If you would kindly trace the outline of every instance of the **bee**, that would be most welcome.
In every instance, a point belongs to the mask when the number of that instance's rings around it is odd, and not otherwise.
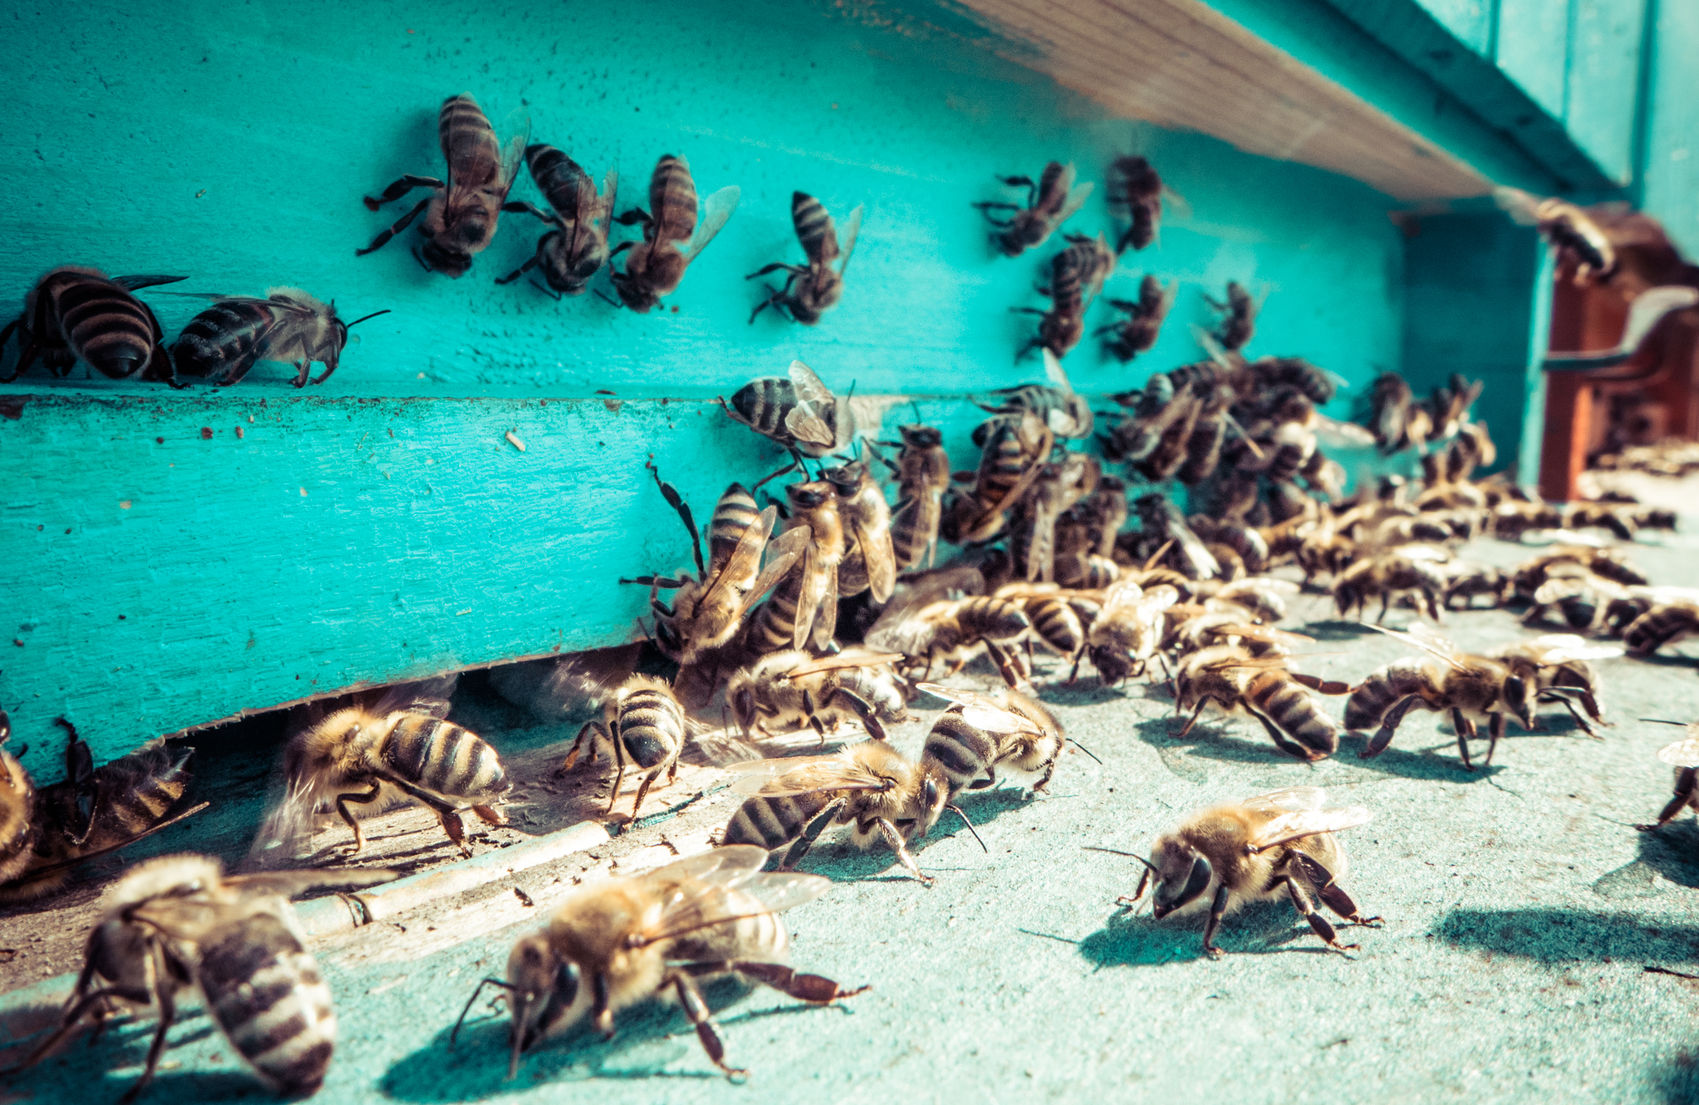
[[[1689,805],[1699,811],[1699,729],[1689,723],[1687,737],[1666,746],[1657,753],[1659,759],[1675,769],[1674,796],[1661,810],[1655,822],[1635,825],[1636,829],[1643,832],[1653,831],[1668,823]]]
[[[849,400],[837,398],[808,366],[793,359],[788,370],[788,378],[760,377],[741,387],[728,402],[718,401],[730,417],[797,454],[818,459],[847,446],[857,432]]]
[[[1568,504],[1563,510],[1562,524],[1564,529],[1577,530],[1592,528],[1607,529],[1613,536],[1626,541],[1634,540],[1639,528],[1633,510],[1625,510],[1617,504],[1594,502]]]
[[[519,939],[509,956],[506,980],[486,978],[478,984],[456,1024],[451,1041],[486,984],[506,990],[511,1017],[508,1078],[516,1076],[521,1056],[543,1039],[586,1021],[606,1039],[615,1035],[615,1015],[653,997],[675,997],[692,1024],[709,1059],[729,1077],[743,1078],[748,1072],[725,1064],[723,1047],[699,983],[729,974],[762,983],[809,1004],[826,1005],[864,992],[868,987],[848,989],[823,976],[799,973],[787,965],[790,939],[777,913],[822,895],[832,884],[823,877],[787,873],[761,873],[767,854],[758,848],[739,845],[688,856],[643,875],[615,877],[578,888],[554,910],[544,930]]]
[[[1010,582],[997,589],[991,597],[1019,605],[1032,624],[1031,637],[1035,637],[1058,654],[1071,657],[1080,652],[1085,643],[1085,623],[1082,619],[1081,610],[1097,610],[1096,604],[1075,595],[1065,593],[1055,583]]]
[[[151,275],[107,277],[91,267],[61,266],[45,274],[26,296],[23,313],[0,330],[0,355],[15,331],[19,336],[20,357],[11,374],[0,378],[0,383],[9,383],[24,373],[39,355],[53,376],[64,377],[79,359],[106,377],[120,379],[138,375],[145,380],[160,380],[175,388],[187,386],[176,380],[172,360],[163,340],[163,332],[152,310],[131,293],[142,288],[178,282],[187,277]]]
[[[676,779],[678,759],[688,734],[685,712],[667,681],[642,674],[631,674],[602,703],[602,718],[589,721],[579,732],[566,757],[561,771],[570,771],[587,745],[592,762],[605,755],[615,764],[616,772],[609,796],[608,813],[613,812],[628,765],[645,772],[635,798],[631,815],[634,820],[650,787],[665,772],[668,786]]]
[[[1562,705],[1585,734],[1596,735],[1592,723],[1603,723],[1597,700],[1597,678],[1589,660],[1621,657],[1623,650],[1614,646],[1592,645],[1572,634],[1552,634],[1488,651],[1485,655],[1506,665],[1530,686],[1537,702],[1553,702]]]
[[[1113,559],[1103,555],[1074,553],[1056,556],[1054,567],[1055,581],[1063,586],[1085,590],[1099,590],[1109,586],[1119,578],[1121,566]]]
[[[354,834],[353,853],[364,847],[364,833],[357,817],[412,800],[435,812],[445,833],[463,855],[470,856],[459,812],[468,806],[482,822],[496,827],[508,823],[495,807],[511,786],[495,749],[474,733],[445,719],[450,704],[444,699],[409,698],[400,691],[390,691],[370,707],[353,705],[340,708],[299,730],[288,742],[284,756],[284,775],[289,791],[269,816],[254,849],[260,855],[281,845],[292,854],[312,815],[322,803],[329,802]]]
[[[922,559],[929,568],[935,560],[944,493],[949,487],[951,472],[948,454],[941,445],[942,433],[934,427],[923,425],[899,426],[901,452],[893,467],[898,484],[898,504],[892,516],[891,540],[897,568],[904,570],[921,566]]]
[[[1016,308],[1017,313],[1036,314],[1041,316],[1037,335],[1025,344],[1018,355],[1022,355],[1035,348],[1044,348],[1058,358],[1064,356],[1076,346],[1084,334],[1084,317],[1086,310],[1116,266],[1117,257],[1100,234],[1095,240],[1071,235],[1069,246],[1055,255],[1050,265],[1050,283],[1038,291],[1052,300],[1049,310],[1033,308]]]
[[[1108,168],[1111,181],[1109,200],[1112,206],[1124,209],[1130,225],[1117,242],[1116,253],[1124,253],[1127,249],[1142,250],[1159,238],[1163,197],[1173,195],[1165,187],[1159,175],[1146,158],[1134,155],[1125,155],[1115,159]]]
[[[1282,752],[1310,763],[1331,755],[1338,749],[1338,726],[1317,704],[1309,691],[1340,695],[1349,689],[1344,685],[1289,671],[1282,656],[1255,657],[1238,644],[1223,644],[1200,649],[1183,660],[1175,673],[1176,708],[1180,711],[1191,709],[1193,713],[1178,736],[1182,738],[1190,731],[1205,706],[1212,704],[1230,714],[1247,713],[1261,724]],[[1254,632],[1253,627],[1244,627],[1245,636]]]
[[[642,242],[624,242],[614,248],[613,255],[629,250],[623,271],[613,273],[614,287],[625,306],[644,314],[679,286],[690,263],[720,231],[737,206],[741,193],[737,185],[723,187],[706,198],[699,221],[697,189],[685,158],[665,154],[653,170],[649,188],[650,210],[634,208],[617,218],[622,225],[642,225]]]
[[[1577,283],[1585,287],[1594,281],[1607,282],[1615,275],[1618,265],[1616,252],[1605,232],[1584,208],[1557,198],[1540,198],[1519,189],[1500,187],[1494,189],[1494,196],[1499,205],[1519,223],[1535,226],[1560,261],[1573,269]]]
[[[1151,274],[1142,278],[1137,300],[1108,298],[1106,302],[1125,317],[1095,330],[1095,335],[1112,334],[1112,338],[1105,343],[1105,349],[1121,363],[1130,363],[1139,353],[1148,352],[1156,343],[1161,327],[1172,307],[1177,293],[1177,284],[1166,288]]]
[[[751,323],[768,306],[807,326],[817,323],[823,314],[838,303],[843,293],[843,274],[854,250],[864,209],[859,205],[852,211],[846,224],[841,245],[832,218],[817,198],[798,191],[793,193],[791,210],[793,225],[806,257],[806,265],[768,264],[745,279],[753,279],[782,269],[789,274],[783,286],[769,289],[770,295],[756,307],[750,318]]]
[[[1522,619],[1525,625],[1549,622],[1572,629],[1619,634],[1629,624],[1654,604],[1650,595],[1633,594],[1634,589],[1571,564],[1555,566],[1530,595],[1520,597],[1532,603]]]
[[[1363,555],[1341,571],[1334,582],[1334,598],[1339,614],[1345,618],[1354,610],[1364,612],[1370,598],[1379,595],[1382,607],[1376,621],[1383,621],[1394,596],[1412,595],[1417,597],[1430,620],[1440,621],[1440,600],[1446,594],[1448,583],[1440,558],[1429,554],[1426,546],[1404,545]]]
[[[1163,634],[1163,612],[1179,601],[1179,594],[1173,586],[1159,585],[1146,589],[1133,579],[1124,578],[1109,586],[1100,609],[1092,620],[1085,639],[1085,647],[1077,653],[1070,681],[1077,677],[1080,660],[1088,655],[1104,686],[1117,684],[1129,676],[1142,676],[1151,658],[1155,656]]]
[[[994,414],[1016,416],[1027,409],[1037,414],[1057,438],[1078,439],[1090,437],[1094,422],[1094,416],[1088,400],[1074,391],[1061,364],[1049,349],[1043,349],[1042,355],[1048,383],[1023,385],[999,390],[1000,402],[995,406],[981,405]]]
[[[975,433],[982,438],[982,452],[970,493],[954,497],[942,510],[939,534],[947,541],[967,545],[991,541],[1003,531],[1007,512],[1018,503],[1041,473],[1054,445],[1053,433],[1033,411],[1025,410],[1018,416],[1002,416],[986,421]]]
[[[261,360],[292,362],[297,371],[295,387],[324,383],[336,370],[351,327],[389,312],[382,309],[345,324],[336,316],[334,304],[322,302],[299,289],[280,287],[268,289],[265,297],[222,297],[211,307],[197,315],[184,328],[171,350],[178,371],[190,377],[216,377],[215,384],[221,387],[237,383]],[[309,382],[312,363],[316,361],[325,365],[323,373]]]
[[[1665,602],[1657,602],[1627,625],[1623,633],[1623,640],[1631,656],[1646,656],[1694,632],[1699,631],[1699,600],[1679,599]]]
[[[84,962],[58,1029],[20,1065],[2,1073],[11,1074],[41,1062],[92,1014],[98,1022],[120,1005],[152,1006],[158,1022],[142,1076],[122,1098],[131,1101],[151,1084],[183,991],[197,989],[219,1030],[269,1090],[293,1097],[316,1093],[327,1074],[334,1047],[336,1023],[330,994],[287,899],[316,888],[363,888],[396,878],[392,870],[292,871],[226,876],[219,860],[196,854],[175,854],[149,860],[130,869],[105,896],[103,916],[88,935]]]
[[[1454,600],[1461,600],[1461,609],[1474,609],[1476,596],[1486,596],[1489,608],[1503,605],[1510,592],[1511,584],[1510,578],[1498,568],[1489,565],[1459,562],[1441,566],[1447,581],[1442,604],[1447,610],[1459,608]]]
[[[1075,167],[1051,161],[1045,167],[1037,184],[1025,176],[997,177],[1000,182],[1010,187],[1023,187],[1028,190],[1025,206],[1004,202],[982,202],[974,203],[995,229],[991,239],[1004,255],[1014,257],[1047,241],[1051,234],[1081,208],[1095,187],[1089,182],[1075,186]],[[1000,219],[993,212],[1013,212],[1007,219]]]
[[[801,555],[798,564],[800,586],[793,639],[793,647],[802,648],[811,638],[819,649],[827,648],[835,638],[838,603],[838,570],[844,558],[846,540],[845,527],[834,486],[824,480],[786,485],[786,495],[791,514],[785,532],[800,534]]]
[[[1570,544],[1555,546],[1524,561],[1513,572],[1512,581],[1516,597],[1529,601],[1552,576],[1582,571],[1620,585],[1647,585],[1650,579],[1628,562],[1622,551],[1583,545]]]
[[[1177,506],[1162,494],[1153,492],[1134,500],[1133,506],[1140,520],[1142,530],[1151,541],[1173,544],[1169,555],[1177,562],[1178,568],[1191,579],[1209,579],[1220,573],[1220,566],[1188,524]]]
[[[1222,313],[1223,317],[1213,336],[1223,349],[1229,352],[1237,351],[1247,343],[1253,335],[1256,317],[1260,309],[1260,302],[1252,297],[1243,285],[1235,281],[1228,281],[1226,288],[1226,298],[1224,302],[1205,296],[1206,301],[1213,308]]]
[[[1016,567],[1029,582],[1036,580],[1050,581],[1054,575],[1055,534],[1058,519],[1080,499],[1095,478],[1095,458],[1077,452],[1064,454],[1062,461],[1044,464],[1028,493],[1018,505],[1018,518],[1011,535],[1010,548]]]
[[[690,535],[698,575],[673,578],[651,576],[619,581],[651,586],[651,606],[656,615],[655,640],[661,650],[686,667],[731,641],[737,635],[748,607],[784,577],[801,556],[803,535],[767,541],[778,512],[772,505],[745,523],[754,498],[739,484],[733,484],[718,503],[710,533],[711,561],[703,564],[700,535],[691,512],[674,487],[662,481],[651,461],[646,466],[664,497],[679,515]],[[654,598],[657,588],[677,588],[671,607]],[[764,550],[768,553],[766,566],[761,563]]]
[[[1356,731],[1379,727],[1360,754],[1365,759],[1379,755],[1391,741],[1406,714],[1414,708],[1449,712],[1455,729],[1460,756],[1466,769],[1474,770],[1466,742],[1477,735],[1477,723],[1484,722],[1489,730],[1488,764],[1505,729],[1507,717],[1514,717],[1527,731],[1533,729],[1537,690],[1504,661],[1462,652],[1448,641],[1425,631],[1418,635],[1380,629],[1429,653],[1432,660],[1400,660],[1375,670],[1352,690],[1345,706],[1345,728]]]
[[[67,732],[66,779],[35,791],[32,844],[22,869],[0,878],[0,900],[15,901],[34,899],[56,891],[63,885],[70,869],[83,861],[121,848],[179,822],[207,807],[205,802],[168,817],[183,796],[192,776],[186,767],[190,751],[169,749],[163,740],[152,741],[134,752],[95,768],[89,748],[67,719],[54,719]]]
[[[725,686],[726,701],[741,730],[761,734],[791,731],[805,725],[814,729],[824,744],[827,725],[835,727],[845,721],[859,723],[871,738],[889,740],[884,724],[908,719],[904,681],[896,674],[895,665],[904,658],[898,654],[854,648],[814,658],[798,649],[772,653],[735,672]]]
[[[1159,483],[1175,477],[1191,458],[1191,445],[1199,430],[1200,423],[1217,416],[1223,409],[1224,389],[1218,385],[1201,381],[1184,385],[1160,417],[1147,424],[1136,451],[1142,453],[1132,467],[1146,482]],[[1148,433],[1158,425],[1162,427],[1153,437]]]
[[[521,156],[526,147],[527,133],[513,135],[505,147],[500,145],[493,126],[468,92],[445,99],[438,113],[439,140],[448,171],[447,181],[407,174],[388,186],[378,197],[364,196],[365,207],[374,212],[420,186],[432,192],[355,254],[366,255],[382,247],[423,213],[425,217],[419,229],[426,242],[414,253],[423,268],[457,278],[471,266],[473,256],[487,248],[495,235],[498,219],[515,179]]]
[[[600,190],[586,171],[560,149],[546,144],[533,144],[525,148],[524,157],[537,188],[548,206],[547,212],[524,200],[506,203],[501,210],[533,215],[550,228],[538,241],[534,254],[517,269],[496,281],[499,285],[509,283],[538,266],[548,286],[557,296],[582,294],[595,274],[608,262],[610,254],[608,238],[617,197],[618,173],[610,168],[604,177]]]
[[[1319,938],[1336,951],[1357,950],[1357,945],[1339,943],[1335,926],[1316,909],[1315,898],[1350,925],[1379,926],[1379,916],[1364,917],[1355,902],[1336,881],[1346,873],[1346,853],[1335,833],[1367,823],[1373,815],[1363,806],[1325,808],[1326,794],[1319,788],[1289,788],[1200,812],[1157,841],[1150,860],[1137,857],[1145,868],[1134,895],[1119,902],[1134,908],[1154,879],[1153,916],[1159,921],[1171,913],[1192,911],[1207,901],[1209,910],[1203,938],[1204,951],[1214,959],[1225,954],[1213,941],[1224,916],[1252,901],[1276,899],[1283,891]]]
[[[1270,564],[1269,544],[1259,531],[1239,523],[1219,520],[1212,515],[1193,515],[1188,521],[1189,526],[1200,539],[1231,550],[1241,561],[1249,574],[1260,575]]]
[[[921,826],[935,824],[941,810],[949,806],[949,785],[939,769],[924,770],[881,740],[855,743],[832,756],[761,761],[750,766],[735,788],[748,795],[723,832],[722,845],[756,845],[771,852],[788,846],[781,866],[794,869],[828,825],[854,823],[853,840],[859,847],[869,847],[876,834],[884,840],[908,874],[929,887],[934,879],[920,871],[906,844],[919,836]]]
[[[872,477],[870,461],[863,461],[827,468],[821,474],[833,487],[838,497],[838,514],[843,525],[846,545],[845,558],[839,569],[840,583],[851,574],[862,578],[860,587],[839,586],[839,595],[846,596],[869,590],[874,601],[882,604],[890,599],[895,587],[897,570],[891,523],[891,511],[877,480]]]
[[[939,716],[926,737],[921,758],[922,768],[947,779],[951,798],[963,790],[979,790],[996,786],[998,769],[1030,778],[1030,792],[1035,794],[1047,788],[1063,749],[1064,734],[1056,718],[1033,698],[1008,690],[998,699],[923,682],[918,688],[952,702],[952,706]]]
[[[1017,603],[984,596],[933,601],[888,621],[883,618],[866,634],[868,648],[901,653],[910,659],[909,668],[918,668],[924,677],[930,677],[935,666],[941,662],[947,666],[946,676],[954,676],[982,649],[989,654],[1007,684],[1018,687],[1026,678],[1014,649],[1031,629],[1032,622]]]
[[[33,781],[18,759],[0,747],[0,886],[8,883],[28,866],[31,860],[34,831],[33,821],[36,797]],[[0,710],[0,746],[4,745],[10,734],[10,720],[5,711]]]

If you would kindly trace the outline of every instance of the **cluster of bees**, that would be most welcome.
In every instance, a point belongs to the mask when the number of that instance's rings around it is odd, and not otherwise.
[[[1699,471],[1699,443],[1678,439],[1669,439],[1651,444],[1627,446],[1616,452],[1602,453],[1594,459],[1592,467],[1608,471],[1636,471],[1658,476],[1677,478]]]

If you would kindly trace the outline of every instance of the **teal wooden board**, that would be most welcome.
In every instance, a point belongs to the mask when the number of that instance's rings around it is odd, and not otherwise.
[[[1671,236],[1689,256],[1699,255],[1699,97],[1694,97],[1694,58],[1699,56],[1699,4],[1662,2],[1654,5],[1655,21],[1650,60],[1644,148],[1641,152],[1642,175],[1640,201],[1644,210],[1660,219]]]
[[[1459,41],[1476,53],[1486,57],[1492,57],[1492,42],[1494,31],[1494,9],[1498,0],[1416,0],[1417,3],[1444,26]]]
[[[1572,136],[1619,186],[1633,183],[1633,148],[1640,83],[1641,51],[1646,0],[1574,0],[1565,122]]]
[[[1569,52],[1570,9],[1574,0],[1498,0],[1498,19],[1495,40],[1495,58],[1499,68],[1551,117],[1561,119],[1564,114]]]

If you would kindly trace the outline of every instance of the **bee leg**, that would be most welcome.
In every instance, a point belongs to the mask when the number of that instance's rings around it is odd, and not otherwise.
[[[1211,700],[1206,697],[1199,701],[1191,716],[1175,739],[1184,739],[1194,726],[1204,708]],[[1176,700],[1177,712],[1179,704]]]
[[[799,1000],[814,1004],[824,1005],[865,992],[872,987],[866,985],[848,990],[832,979],[820,975],[799,973],[784,964],[762,962],[730,961],[725,963],[707,965],[716,973],[723,971],[736,972]]]
[[[1299,880],[1288,877],[1287,882],[1288,892],[1294,906],[1306,920],[1314,932],[1330,947],[1342,953],[1359,949],[1357,944],[1341,944],[1338,940],[1335,928],[1315,907],[1308,894],[1301,886]]]
[[[538,258],[534,255],[529,258],[518,268],[506,276],[497,278],[495,282],[499,285],[503,285],[513,282],[538,264]],[[531,206],[527,204],[523,206]]]
[[[878,717],[875,709],[866,699],[848,688],[840,686],[835,689],[827,701],[827,706],[842,698],[846,706],[862,723],[865,730],[873,740],[888,741],[889,737]]]
[[[399,198],[415,188],[422,187],[442,189],[446,186],[438,179],[406,174],[390,185],[377,197],[363,197],[363,201],[369,210],[376,211],[382,206]]]
[[[847,799],[838,799],[825,807],[804,829],[802,833],[787,851],[781,865],[782,869],[794,869],[805,857],[817,839],[839,811],[847,803]]]
[[[1699,769],[1691,767],[1680,768],[1677,774],[1674,796],[1660,812],[1655,823],[1635,825],[1638,831],[1652,831],[1664,825],[1677,816],[1692,799],[1699,788]]]
[[[486,824],[493,826],[505,826],[509,823],[506,817],[490,805],[473,805],[472,809],[473,813]]]
[[[334,803],[339,814],[354,832],[354,846],[352,852],[357,853],[362,850],[364,843],[363,830],[347,804],[351,801],[360,804],[370,803],[377,800],[380,790],[380,782],[374,781],[366,792],[350,792],[339,795]]]
[[[586,739],[590,739],[590,756],[593,761],[596,757],[596,736],[600,735],[603,740],[607,739],[606,729],[600,722],[593,720],[585,725],[579,732],[567,754],[560,770],[562,774],[569,772],[575,764]]]
[[[788,296],[790,288],[795,279],[794,275],[782,288],[767,284],[766,289],[770,294],[755,307],[749,318],[748,322],[752,325],[762,311],[771,307],[783,314],[782,305]]]
[[[1484,761],[1484,765],[1490,765],[1498,742],[1503,735],[1506,727],[1506,715],[1494,713],[1491,717],[1489,724],[1489,746],[1487,755]]]
[[[879,817],[877,824],[881,834],[896,855],[899,861],[908,872],[925,886],[930,888],[935,882],[933,877],[923,874],[918,867],[901,834],[890,820]]]
[[[1463,713],[1460,709],[1453,708],[1451,712],[1453,722],[1457,737],[1457,742],[1462,761],[1466,770],[1474,770],[1468,751],[1467,741],[1476,734],[1473,724]]]
[[[711,1061],[733,1080],[740,1080],[747,1077],[747,1070],[730,1067],[724,1061],[724,1046],[711,1020],[710,1011],[702,994],[691,975],[685,970],[675,969],[669,979],[676,991],[680,1004],[693,1026],[700,1042]]]
[[[808,271],[805,267],[776,262],[768,265],[746,276],[746,280],[756,278],[777,271],[783,270],[792,275],[792,280]],[[787,281],[787,290],[791,281]]]
[[[658,769],[644,777],[641,783],[634,802],[632,813],[632,817],[635,821],[638,812],[647,793],[662,771]]]
[[[1397,729],[1406,715],[1421,701],[1418,696],[1409,695],[1400,701],[1383,717],[1380,727],[1359,755],[1364,760],[1380,755],[1390,743]]]
[[[1293,865],[1305,881],[1327,907],[1351,924],[1369,927],[1379,927],[1383,922],[1379,916],[1364,917],[1353,899],[1337,884],[1331,871],[1319,861],[1303,852],[1293,851],[1291,855]]]
[[[640,208],[632,208],[614,219],[618,223],[626,226],[641,225],[647,228],[652,225],[652,219],[649,213]]]
[[[356,256],[362,256],[368,254],[382,247],[398,233],[406,228],[432,202],[427,198],[419,203],[388,228],[383,231],[365,248],[356,250]]]
[[[156,1074],[159,1061],[165,1046],[167,1033],[175,1018],[174,992],[171,986],[160,984],[166,973],[163,953],[156,943],[150,950],[153,963],[153,976],[152,995],[157,1005],[157,1027],[148,1051],[143,1073],[137,1081],[119,1100],[121,1105],[134,1101],[151,1082]]]
[[[1213,898],[1203,937],[1203,947],[1206,954],[1212,958],[1218,959],[1225,955],[1225,951],[1214,945],[1213,941],[1227,907],[1229,896],[1228,888],[1224,884],[1218,887]]]
[[[420,787],[390,772],[384,772],[381,778],[436,813],[443,830],[464,856],[471,856],[471,847],[466,843],[460,815],[455,807]]]
[[[1258,710],[1252,709],[1247,712],[1261,723],[1281,751],[1299,760],[1310,761],[1317,759],[1319,750],[1310,749],[1290,739],[1270,717]]]

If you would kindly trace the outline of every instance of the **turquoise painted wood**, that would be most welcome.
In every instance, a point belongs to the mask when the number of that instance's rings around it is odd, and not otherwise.
[[[1484,56],[1491,56],[1494,31],[1494,14],[1495,0],[1416,0],[1424,10],[1440,23],[1460,42],[1475,52]]]
[[[1573,8],[1565,122],[1574,139],[1618,185],[1625,187],[1633,183],[1635,122],[1640,88],[1640,67],[1646,0],[1572,0]]]
[[[1498,16],[1493,57],[1500,69],[1524,91],[1549,117],[1564,117],[1569,55],[1570,10],[1574,0],[1498,0]]]
[[[1643,149],[1639,150],[1642,169],[1639,200],[1644,209],[1660,219],[1673,238],[1691,256],[1699,256],[1699,97],[1694,96],[1695,58],[1699,56],[1699,5],[1661,0],[1653,5],[1654,21],[1647,87],[1647,102]]]

